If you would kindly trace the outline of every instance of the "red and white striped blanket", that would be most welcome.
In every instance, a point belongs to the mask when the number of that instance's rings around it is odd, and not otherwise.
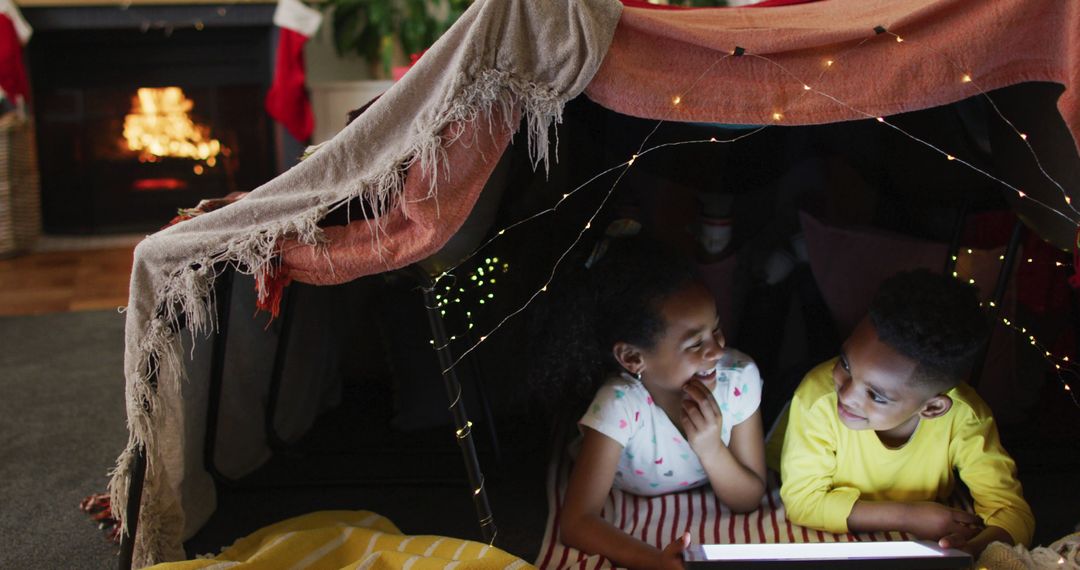
[[[746,514],[734,513],[721,504],[707,486],[684,492],[654,497],[643,497],[613,489],[602,512],[604,518],[625,532],[655,546],[662,548],[673,541],[685,530],[691,533],[693,543],[770,543],[880,541],[910,540],[909,535],[901,532],[888,532],[833,534],[796,525],[788,521],[779,493],[777,474],[770,471],[765,495],[758,510]],[[549,467],[546,487],[548,500],[548,519],[536,566],[541,570],[596,570],[615,567],[605,557],[597,555],[590,556],[558,541],[558,521],[572,462],[564,452]],[[970,501],[958,496],[953,502],[954,506],[972,511]]]

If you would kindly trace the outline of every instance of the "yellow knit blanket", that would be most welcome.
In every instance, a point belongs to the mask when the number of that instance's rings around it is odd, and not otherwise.
[[[499,549],[481,543],[442,536],[406,536],[388,519],[369,511],[321,511],[293,518],[263,528],[240,540],[216,557],[160,564],[150,567],[157,570],[230,569],[293,569],[424,570],[536,570],[532,565]]]

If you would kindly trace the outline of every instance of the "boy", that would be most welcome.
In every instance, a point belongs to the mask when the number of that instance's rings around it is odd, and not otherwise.
[[[941,546],[963,549],[977,557],[989,542],[1030,543],[1035,521],[1017,480],[1015,464],[1002,447],[989,408],[970,386],[962,383],[988,331],[988,321],[978,304],[973,288],[947,277],[920,270],[897,274],[881,285],[868,313],[844,344],[839,357],[810,370],[796,391],[789,410],[781,455],[782,498],[791,522],[832,532],[903,531],[920,538],[938,541]],[[954,490],[954,469],[972,494],[977,516],[941,504]]]

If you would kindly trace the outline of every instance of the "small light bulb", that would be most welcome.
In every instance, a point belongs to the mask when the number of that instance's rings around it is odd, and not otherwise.
[[[778,121],[782,119],[783,115],[779,112],[774,112],[772,115],[773,120]]]
[[[897,43],[901,43],[904,41],[902,37],[898,36],[896,36],[896,41]]]
[[[973,279],[969,279],[969,284],[975,284],[975,280]]]
[[[1020,198],[1025,198],[1026,196],[1026,194],[1022,191],[1018,191],[1018,194]]]
[[[956,158],[952,155],[948,155],[946,156],[947,160],[952,161],[956,160]]]
[[[962,77],[962,82],[967,83],[971,82],[972,80],[971,76],[968,74],[964,74]]]
[[[828,60],[827,59],[826,64],[827,67],[831,67],[834,63],[834,61],[832,60]]]
[[[672,102],[676,106],[680,104],[681,102],[681,96],[677,95],[673,97]]]
[[[876,120],[880,123],[884,123],[885,121],[886,120],[882,117],[877,117]]]
[[[805,85],[805,83],[803,86],[804,90],[809,91],[811,90],[811,87],[809,85]]]
[[[1020,136],[1023,140],[1027,140],[1028,136],[1027,134],[1023,133],[1021,133]]]

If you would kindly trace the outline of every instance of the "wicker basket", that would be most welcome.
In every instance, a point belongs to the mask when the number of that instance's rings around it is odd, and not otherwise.
[[[28,251],[36,243],[41,231],[40,187],[33,126],[33,122],[19,113],[12,112],[0,117],[0,257],[7,257]]]

